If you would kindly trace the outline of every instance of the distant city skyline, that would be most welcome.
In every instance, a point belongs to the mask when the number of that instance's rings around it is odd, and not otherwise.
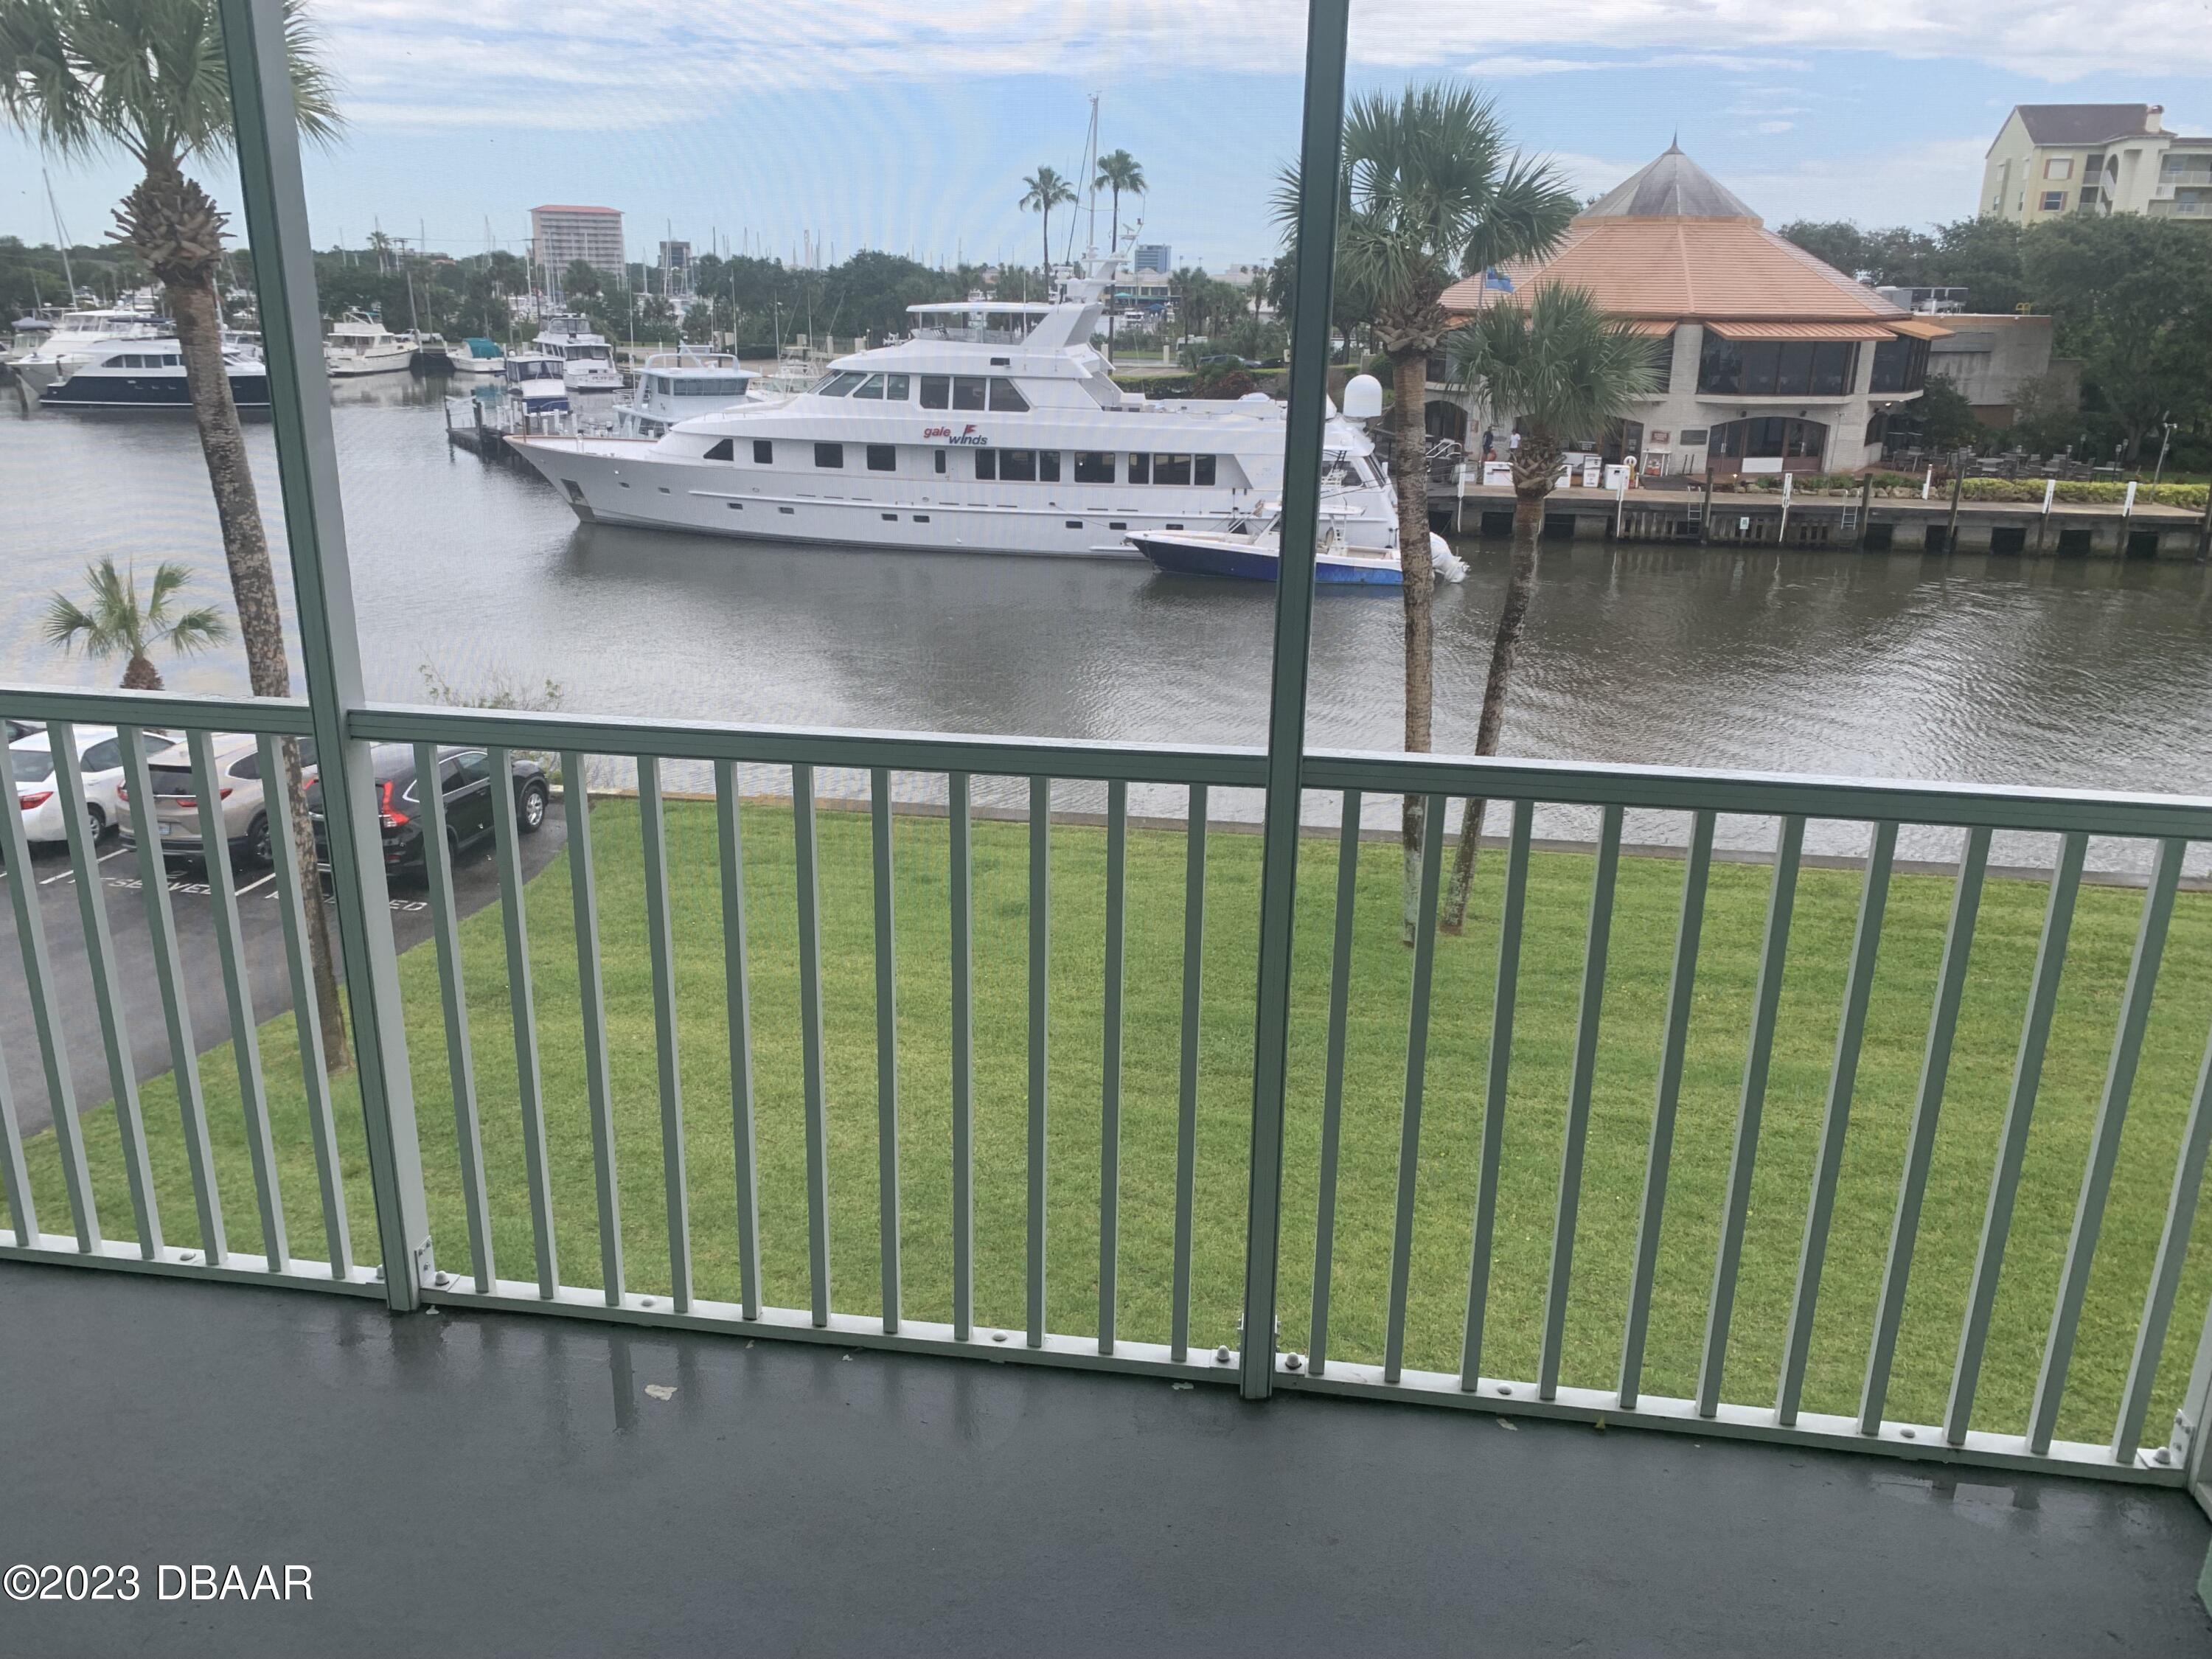
[[[1122,202],[1122,228],[1172,246],[1177,266],[1266,261],[1279,248],[1271,197],[1297,141],[1304,4],[1193,0],[1170,9],[1115,0],[980,0],[958,13],[917,18],[889,0],[771,0],[724,17],[678,0],[639,0],[622,9],[544,9],[487,0],[459,18],[435,0],[321,0],[313,4],[349,124],[341,143],[307,159],[314,241],[362,246],[373,228],[453,254],[526,247],[533,204],[604,203],[641,228],[631,256],[650,261],[659,240],[824,264],[866,246],[938,263],[1037,260],[1038,223],[1018,207],[1022,178],[1042,162],[1079,179],[1091,93],[1100,94],[1102,147],[1128,149],[1145,167],[1150,192]],[[1353,89],[1389,88],[1416,77],[1468,76],[1491,94],[1516,141],[1553,159],[1579,194],[1601,193],[1674,139],[1773,225],[1799,217],[1924,225],[1974,212],[1984,153],[2014,102],[2160,102],[2177,131],[2212,128],[2212,40],[2197,0],[2134,0],[2121,9],[2053,0],[2027,23],[1987,0],[1892,0],[1875,52],[1850,10],[1796,0],[1599,0],[1569,15],[1458,15],[1419,0],[1354,0]],[[118,157],[58,163],[11,131],[0,134],[0,234],[51,241],[42,163],[76,241],[100,241],[131,172]],[[232,170],[202,161],[192,169],[235,212]],[[1076,221],[1085,216],[1053,216],[1055,258]],[[1080,74],[1033,72],[1031,64],[1083,64]],[[1107,242],[1108,202],[1100,198],[1096,240]]]

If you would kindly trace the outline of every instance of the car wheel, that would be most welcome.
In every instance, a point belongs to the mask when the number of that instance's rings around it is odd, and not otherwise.
[[[518,826],[521,834],[536,833],[544,823],[550,794],[543,782],[533,780],[524,786],[518,800]]]
[[[246,838],[248,857],[256,864],[264,867],[273,866],[273,850],[270,844],[269,819],[265,813],[256,814],[249,827]]]
[[[96,844],[105,834],[107,827],[106,819],[101,809],[96,804],[88,803],[86,809],[87,826],[91,842]]]

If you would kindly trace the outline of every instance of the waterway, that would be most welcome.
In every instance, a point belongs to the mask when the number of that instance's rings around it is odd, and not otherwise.
[[[815,550],[580,524],[535,477],[447,450],[440,383],[394,376],[339,385],[335,420],[368,683],[374,697],[422,702],[425,671],[465,695],[505,684],[538,694],[552,680],[566,712],[1088,738],[1258,744],[1265,738],[1273,589],[1159,575],[1144,563]],[[2197,564],[1617,547],[1548,545],[1506,726],[1505,750],[1529,757],[2212,794],[2212,582]],[[148,568],[171,558],[204,573],[196,592],[228,603],[220,541],[190,420],[166,416],[14,415],[0,416],[0,678],[100,684],[114,672],[60,655],[40,637],[40,602],[103,554]],[[1390,593],[1325,592],[1316,608],[1310,736],[1316,745],[1395,749],[1401,735],[1401,605]],[[1437,599],[1437,749],[1471,749],[1505,550],[1470,542],[1471,579]],[[225,651],[162,666],[174,689],[242,690],[242,663]],[[273,439],[265,422],[248,426],[266,513],[278,516]],[[1723,840],[1761,840],[1751,825]]]

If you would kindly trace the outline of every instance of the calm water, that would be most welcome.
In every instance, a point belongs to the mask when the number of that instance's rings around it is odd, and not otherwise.
[[[567,711],[1103,738],[1260,743],[1267,690],[1272,589],[1164,578],[1141,563],[823,552],[580,525],[535,477],[447,451],[438,386],[397,377],[339,387],[337,427],[369,688],[374,696],[421,702],[424,665],[459,690],[556,680]],[[1613,548],[1547,546],[1504,746],[1523,756],[2212,793],[2212,586],[2197,566]],[[181,560],[204,571],[207,598],[228,598],[206,479],[189,421],[163,416],[13,416],[11,393],[0,398],[0,677],[100,684],[110,672],[58,656],[39,637],[39,600],[97,557]],[[1400,730],[1399,604],[1393,595],[1325,593],[1317,609],[1310,730],[1316,744],[1395,749]],[[1501,548],[1474,544],[1470,580],[1438,598],[1437,748],[1470,748],[1504,562]],[[224,655],[163,667],[176,689],[243,690],[243,666]],[[265,422],[248,428],[267,511],[276,512],[273,443]]]

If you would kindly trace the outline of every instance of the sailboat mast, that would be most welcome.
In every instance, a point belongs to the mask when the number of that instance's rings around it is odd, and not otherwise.
[[[64,265],[69,302],[72,307],[76,302],[76,288],[69,251],[69,239],[64,226],[52,188],[50,173],[42,167],[42,177],[55,227],[58,244]]]

